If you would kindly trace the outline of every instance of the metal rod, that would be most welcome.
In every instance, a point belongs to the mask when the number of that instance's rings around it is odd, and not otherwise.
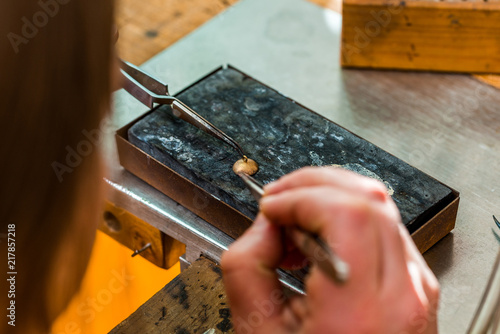
[[[168,91],[168,85],[165,84],[151,75],[147,74],[134,65],[119,58],[120,67],[122,71],[126,73],[135,80],[141,85],[146,88],[150,91],[156,94],[161,95],[170,95]]]
[[[133,254],[132,253],[131,257],[134,257],[138,255],[146,250],[152,246],[151,243],[148,243],[140,249],[139,250],[135,250]]]
[[[172,103],[172,107],[174,115],[195,126],[207,133],[223,141],[227,144],[234,148],[239,153],[242,158],[246,157],[245,153],[239,144],[229,136],[213,125],[189,107],[177,99]]]
[[[496,329],[498,325],[495,323],[498,323],[500,315],[496,312],[500,310],[500,251],[498,254],[486,288],[479,306],[468,330],[467,334],[487,334],[491,328]]]
[[[327,243],[319,236],[315,234],[296,227],[292,228],[285,228],[285,233],[294,243],[305,256],[314,263],[336,284],[343,284],[347,282],[350,270],[349,265],[339,257]],[[263,186],[256,180],[252,177],[244,173],[239,173],[239,175],[245,183],[257,201],[261,199],[264,194]]]
[[[124,80],[124,89],[139,101],[152,109],[155,103],[160,104],[170,105],[174,115],[229,145],[236,150],[241,157],[246,159],[246,155],[240,145],[233,139],[201,116],[192,109],[176,98],[168,94],[168,86],[130,63],[120,60],[120,71]]]

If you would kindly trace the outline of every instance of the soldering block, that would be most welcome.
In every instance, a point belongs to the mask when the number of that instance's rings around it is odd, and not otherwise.
[[[489,73],[500,73],[500,39],[498,35],[500,28],[500,0],[446,0],[442,1],[422,0],[343,0],[341,63],[346,67],[356,67],[434,71]]]
[[[420,250],[424,250],[448,233],[453,228],[458,204],[458,193],[436,180],[376,146],[279,93],[236,69],[230,67],[219,69],[187,88],[177,95],[179,99],[238,142],[246,153],[259,164],[259,171],[254,177],[264,185],[304,166],[327,166],[336,165],[379,180],[383,182],[400,210],[403,222],[411,233],[421,232]],[[242,234],[258,213],[258,204],[240,178],[232,172],[232,166],[240,157],[232,147],[174,116],[169,106],[160,106],[117,132],[117,141],[121,164],[127,169],[231,236],[236,237]]]

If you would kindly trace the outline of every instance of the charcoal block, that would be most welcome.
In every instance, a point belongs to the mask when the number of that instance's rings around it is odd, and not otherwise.
[[[277,179],[281,176],[305,166],[318,166],[339,165],[358,173],[378,179],[386,184],[401,213],[402,219],[411,233],[445,206],[452,195],[452,190],[429,176],[376,146],[286,97],[234,68],[221,68],[178,94],[178,98],[238,142],[247,154],[259,164],[260,169],[254,177],[265,184]],[[239,157],[236,151],[226,144],[174,116],[169,106],[161,106],[129,128],[128,138],[131,143],[224,202],[253,219],[258,211],[257,203],[240,179],[232,171],[232,166]]]

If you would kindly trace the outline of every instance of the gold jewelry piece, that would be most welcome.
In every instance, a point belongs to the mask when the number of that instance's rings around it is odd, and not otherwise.
[[[244,154],[243,158],[236,161],[233,166],[233,172],[238,175],[240,174],[238,173],[243,173],[249,175],[253,175],[257,172],[259,168],[257,163],[252,159],[247,158]]]

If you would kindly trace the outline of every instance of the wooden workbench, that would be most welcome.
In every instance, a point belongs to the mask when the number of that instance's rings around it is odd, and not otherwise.
[[[222,282],[222,270],[218,265],[207,259],[202,257],[185,270],[177,277],[156,294],[129,317],[112,330],[110,334],[160,333],[164,334],[171,333],[179,334],[198,333],[202,334],[233,333],[233,327],[231,322],[229,306]]]
[[[425,257],[441,284],[440,332],[445,334],[464,332],[479,300],[499,245],[491,232],[493,214],[498,214],[500,186],[496,171],[500,170],[498,137],[500,133],[499,91],[467,75],[456,75],[383,71],[342,70],[339,66],[340,16],[301,0],[242,0],[229,11],[214,19],[145,64],[144,68],[169,83],[173,94],[222,64],[230,63],[305,105],[460,191],[462,198],[455,232],[430,249]],[[221,254],[233,240],[146,184],[114,165],[114,174],[107,180],[113,202],[172,237],[186,244],[186,258],[191,264],[203,254],[217,263]],[[117,93],[115,125],[121,127],[148,110],[124,93]]]

